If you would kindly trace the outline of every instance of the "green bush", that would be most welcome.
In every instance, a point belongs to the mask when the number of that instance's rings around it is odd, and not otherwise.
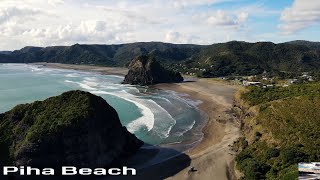
[[[300,162],[303,162],[308,159],[306,154],[296,147],[289,147],[281,151],[281,153],[280,157],[284,163],[289,164],[296,164]]]
[[[264,158],[269,159],[274,157],[278,157],[280,154],[280,150],[275,148],[268,148],[270,149],[266,150],[266,157]]]

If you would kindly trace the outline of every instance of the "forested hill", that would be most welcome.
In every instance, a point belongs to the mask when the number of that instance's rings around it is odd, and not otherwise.
[[[159,61],[171,63],[179,61],[183,61],[200,52],[205,46],[195,45],[181,45],[157,42],[150,42],[146,43],[142,42],[140,43],[135,43],[115,45],[83,45],[77,44],[70,46],[55,46],[43,48],[39,47],[25,47],[20,50],[13,51],[9,56],[10,57],[0,54],[0,62],[5,63],[13,62],[18,63],[45,62],[52,62],[74,64],[90,64],[110,66],[121,66],[128,65],[129,63],[134,57],[145,54],[150,54],[155,56]]]
[[[286,42],[289,44],[304,45],[314,49],[319,49],[320,47],[320,43],[318,42],[313,42],[301,40],[298,40],[294,41]]]
[[[12,52],[10,51],[0,51],[0,54],[10,54]]]
[[[282,72],[302,72],[309,71],[318,72],[320,68],[320,42],[298,41],[277,44],[269,42],[263,42],[251,43],[235,41],[224,43],[220,43],[207,46],[202,45],[180,44],[175,44],[156,42],[145,42],[115,45],[82,45],[76,44],[72,46],[58,46],[42,48],[40,47],[26,47],[20,50],[13,51],[12,53],[0,53],[0,62],[4,63],[13,62],[17,63],[44,62],[54,62],[74,64],[90,64],[110,66],[123,66],[128,65],[133,58],[140,55],[153,55],[157,60],[171,68],[184,73],[194,73],[200,76],[209,77],[232,75],[250,75],[259,74],[265,71],[277,73]]]
[[[259,74],[265,71],[277,73],[281,71],[286,72],[293,72],[316,71],[320,68],[320,48],[315,49],[308,45],[296,43],[286,43],[276,44],[269,42],[265,42],[249,43],[232,41],[234,42],[215,44],[203,49],[189,65],[202,69],[206,69],[201,73],[205,76],[243,75],[250,75]]]

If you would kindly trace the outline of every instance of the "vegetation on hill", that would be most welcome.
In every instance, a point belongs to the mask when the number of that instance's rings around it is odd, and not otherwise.
[[[195,74],[201,77],[214,77],[234,75],[253,75],[260,74],[264,71],[277,75],[282,75],[287,73],[312,72],[319,73],[320,61],[320,42],[296,41],[277,44],[269,42],[263,42],[251,43],[235,41],[230,42],[215,44],[207,46],[201,45],[177,44],[173,44],[157,42],[144,42],[115,45],[82,45],[76,44],[72,46],[58,46],[42,48],[40,47],[26,47],[8,54],[0,54],[0,63],[14,62],[19,63],[44,62],[54,62],[72,64],[89,64],[109,66],[128,66],[131,60],[140,55],[152,55],[165,66],[179,72],[191,74]]]
[[[12,52],[10,51],[0,51],[0,54],[10,54]]]
[[[39,47],[27,47],[14,51],[10,54],[10,58],[2,57],[0,55],[0,62],[13,62],[20,63],[43,62],[63,63],[72,64],[89,64],[109,66],[124,66],[129,64],[131,60],[137,56],[149,54],[155,56],[158,60],[163,62],[174,63],[178,61],[182,61],[198,53],[203,46],[197,45],[183,45],[155,42],[146,43],[142,42],[140,43],[135,43],[115,45],[83,45],[77,44],[70,46],[56,46],[43,48]]]
[[[209,77],[213,77],[231,75],[253,75],[260,74],[265,71],[277,74],[281,72],[305,72],[314,71],[318,72],[318,68],[320,65],[320,48],[315,50],[305,45],[287,43],[277,44],[269,42],[264,42],[252,43],[232,41],[226,43],[214,44],[205,48],[191,60],[188,62],[186,70],[192,68],[196,68],[202,71],[194,71],[200,76]]]
[[[29,104],[18,105],[11,110],[0,115],[0,165],[33,166],[38,167],[59,167],[66,165],[93,167],[102,167],[110,165],[117,160],[121,160],[133,154],[142,146],[143,142],[139,140],[124,127],[121,124],[116,111],[102,98],[86,92],[78,91],[70,91],[58,96],[49,98],[43,101],[39,101]]]
[[[238,140],[234,145],[242,151],[236,156],[237,166],[244,174],[244,179],[285,179],[289,180],[293,179],[297,179],[298,173],[297,166],[298,162],[319,162],[320,158],[320,99],[320,84],[316,83],[310,84],[293,85],[288,87],[279,87],[263,89],[255,87],[251,87],[246,91],[242,93],[241,98],[242,104],[247,104],[250,106],[244,107],[246,117],[243,121],[243,131],[244,137]]]
[[[315,49],[319,50],[320,46],[320,43],[318,42],[313,42],[302,40],[298,40],[294,41],[291,41],[286,43],[291,44],[302,45],[307,46],[311,48],[317,50]]]
[[[179,72],[175,72],[170,70],[168,70],[161,66],[161,65],[153,56],[149,55],[149,56],[144,55],[136,57],[131,63],[130,62],[128,74],[126,75],[124,80],[123,83],[128,84],[137,85],[135,84],[142,85],[150,85],[160,83],[173,83],[182,82],[183,78]]]

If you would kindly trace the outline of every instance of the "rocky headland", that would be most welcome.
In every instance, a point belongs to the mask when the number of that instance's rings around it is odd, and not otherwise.
[[[123,82],[124,84],[139,85],[151,85],[161,83],[173,83],[182,82],[183,78],[180,73],[168,70],[161,66],[159,62],[157,62],[155,58],[151,56],[147,55],[141,55],[132,60],[130,64],[129,65],[129,70]]]
[[[143,143],[121,125],[117,112],[102,98],[87,92],[79,91],[70,91],[58,96],[49,98],[43,101],[38,101],[28,104],[18,105],[11,110],[0,115],[0,165],[30,166],[35,167],[58,167],[71,165],[78,167],[88,167],[92,168],[99,167],[109,167],[122,161],[136,153]]]

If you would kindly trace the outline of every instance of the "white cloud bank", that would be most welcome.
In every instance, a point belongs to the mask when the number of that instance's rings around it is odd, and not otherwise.
[[[55,6],[64,4],[64,0],[48,0],[48,2],[50,5]]]
[[[281,15],[280,21],[281,19],[282,24],[279,25],[279,27],[283,33],[287,34],[291,34],[298,31],[318,23],[320,22],[320,1],[318,0],[295,0],[291,7],[285,8]]]
[[[232,15],[228,14],[225,12],[221,10],[219,10],[214,13],[214,14],[209,16],[207,19],[207,23],[212,25],[221,26],[237,26],[242,25],[242,23],[246,22],[246,21],[248,17],[248,13],[244,12],[238,13],[240,14]]]
[[[63,45],[69,45],[77,43],[86,43],[90,44],[97,43],[101,44],[124,43],[139,41],[162,41],[174,43],[186,43],[209,44],[224,41],[227,39],[244,39],[243,34],[237,34],[246,24],[249,16],[248,12],[244,10],[239,11],[211,9],[207,7],[219,3],[232,0],[149,0],[109,0],[107,1],[95,0],[86,1],[82,0],[25,0],[23,4],[18,0],[0,0],[0,50],[9,50],[21,48],[28,45],[42,46]]]

